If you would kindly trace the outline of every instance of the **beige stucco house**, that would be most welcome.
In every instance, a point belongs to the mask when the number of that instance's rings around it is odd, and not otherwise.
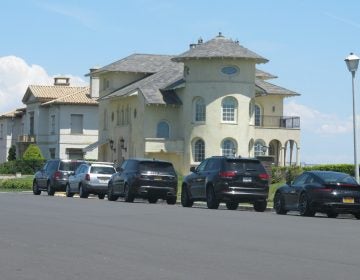
[[[169,160],[173,162],[179,172],[184,174],[188,172],[190,166],[197,165],[203,158],[215,155],[230,155],[247,157],[260,156],[269,156],[276,165],[299,163],[300,135],[300,121],[298,117],[287,117],[283,115],[284,98],[300,95],[294,92],[272,84],[267,81],[276,77],[268,73],[256,69],[256,65],[268,62],[268,60],[242,46],[238,42],[226,38],[220,33],[217,37],[204,43],[200,38],[197,44],[191,44],[189,50],[177,56],[161,55],[134,54],[99,69],[92,69],[90,73],[91,81],[91,90],[95,95],[99,94],[99,160],[120,162],[128,157],[143,157]]]

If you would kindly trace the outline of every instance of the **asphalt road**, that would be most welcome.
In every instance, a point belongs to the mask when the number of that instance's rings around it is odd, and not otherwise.
[[[128,280],[157,279],[202,279],[283,280],[360,279],[360,222],[349,216],[331,219],[320,216],[312,218],[306,218],[295,215],[279,216],[272,212],[258,213],[251,211],[208,210],[201,205],[187,210],[178,205],[170,206],[162,203],[153,205],[140,201],[131,204],[120,201],[110,202],[106,200],[40,196],[34,196],[28,193],[0,193],[0,280],[51,280],[76,279],[97,280],[124,279]]]

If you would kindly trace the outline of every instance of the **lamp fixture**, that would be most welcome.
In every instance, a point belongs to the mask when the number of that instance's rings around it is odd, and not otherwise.
[[[111,150],[115,152],[116,150],[116,148],[114,146],[114,141],[111,139],[109,139],[109,146]]]
[[[125,142],[124,138],[121,138],[120,141],[120,148],[124,150],[126,152],[127,151],[127,147],[125,147]]]

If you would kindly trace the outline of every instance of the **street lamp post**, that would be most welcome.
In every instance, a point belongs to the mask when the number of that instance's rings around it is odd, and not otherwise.
[[[352,75],[352,87],[353,107],[353,128],[354,148],[354,158],[355,178],[356,180],[359,184],[359,168],[357,160],[357,149],[356,130],[357,126],[356,124],[355,95],[355,88],[354,84],[355,80],[355,74],[357,70],[359,63],[360,58],[352,53],[350,53],[350,54],[345,60],[347,66]]]

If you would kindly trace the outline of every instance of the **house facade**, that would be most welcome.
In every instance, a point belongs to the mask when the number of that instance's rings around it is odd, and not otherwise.
[[[224,155],[250,157],[269,157],[275,165],[281,165],[299,163],[300,135],[300,118],[283,116],[283,103],[285,98],[300,95],[294,92],[267,82],[277,77],[255,68],[257,64],[266,63],[268,60],[220,34],[213,39],[206,42],[200,39],[197,44],[191,44],[189,50],[178,56],[134,54],[90,73],[92,83],[97,86],[90,90],[99,89],[99,160],[120,162],[129,157],[144,157],[168,160],[173,162],[178,172],[186,174],[191,166],[199,164],[204,158],[215,155]]]
[[[70,86],[69,78],[56,77],[53,86],[34,85],[30,85],[27,89],[22,101],[26,106],[26,112],[22,118],[22,134],[17,137],[17,145],[18,155],[22,155],[25,150],[30,143],[36,143],[41,150],[44,157],[48,159],[52,158],[75,159],[97,159],[98,154],[97,147],[92,144],[98,140],[98,103],[95,98],[90,95],[89,87],[76,87]]]
[[[0,115],[0,163],[3,163],[7,161],[9,150],[12,146],[16,146],[17,140],[20,135],[22,135],[23,124],[22,120],[26,110],[24,109],[17,109],[13,111],[5,113]]]

